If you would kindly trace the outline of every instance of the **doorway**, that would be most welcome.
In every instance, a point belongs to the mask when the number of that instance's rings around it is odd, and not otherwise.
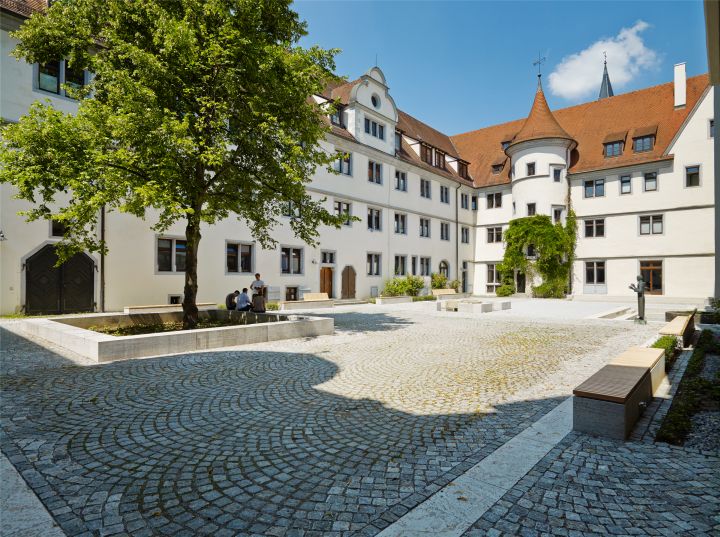
[[[662,283],[663,279],[662,274],[662,260],[647,260],[645,261],[640,261],[640,272],[646,284],[646,293],[659,295],[663,294],[663,288]]]
[[[48,244],[26,260],[26,299],[25,310],[27,314],[57,314],[87,312],[94,310],[94,273],[95,263],[87,254],[83,253],[76,254],[58,267],[55,266],[58,258],[54,245]]]
[[[332,267],[321,267],[320,272],[320,293],[327,293],[329,298],[333,298],[333,272],[334,272]]]
[[[356,291],[355,289],[356,279],[356,272],[352,266],[346,266],[342,271],[341,294],[341,299],[354,299]]]
[[[524,273],[520,272],[519,271],[516,275],[516,292],[519,294],[524,294],[526,291],[526,277]]]

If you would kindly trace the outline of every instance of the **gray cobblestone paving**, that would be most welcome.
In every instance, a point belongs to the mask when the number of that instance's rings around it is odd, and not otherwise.
[[[1,448],[68,535],[232,535],[309,536],[375,535],[554,407],[580,381],[619,351],[647,340],[656,329],[623,323],[595,322],[534,323],[454,317],[411,311],[380,312],[369,307],[336,309],[337,335],[302,340],[284,341],[209,352],[91,366],[56,349],[49,350],[0,327],[2,375]]]

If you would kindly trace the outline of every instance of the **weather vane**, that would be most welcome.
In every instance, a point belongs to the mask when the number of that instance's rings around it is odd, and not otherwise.
[[[606,51],[603,51],[604,59],[604,63],[607,64],[607,55]]]
[[[536,64],[538,68],[538,77],[541,77],[541,65],[546,61],[546,57],[541,57],[541,53],[539,51],[538,56],[538,60],[534,62],[533,63],[534,67]]]

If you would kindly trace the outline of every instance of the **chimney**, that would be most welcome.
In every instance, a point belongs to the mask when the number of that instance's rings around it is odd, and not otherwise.
[[[686,106],[686,65],[684,62],[674,65],[674,106],[676,109]]]

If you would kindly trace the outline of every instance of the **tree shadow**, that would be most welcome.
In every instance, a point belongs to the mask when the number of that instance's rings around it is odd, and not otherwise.
[[[357,312],[312,312],[311,316],[320,317],[333,318],[335,322],[335,330],[342,332],[378,332],[399,330],[403,328],[415,324],[411,320],[385,313],[373,312],[375,313]]]

